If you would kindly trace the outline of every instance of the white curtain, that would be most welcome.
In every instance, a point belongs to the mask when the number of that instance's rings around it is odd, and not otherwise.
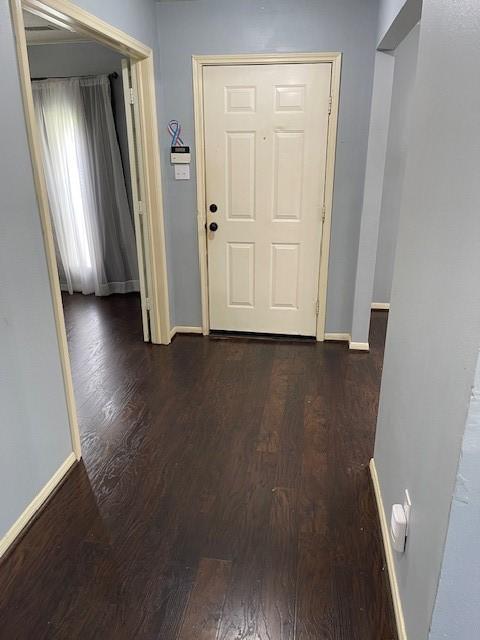
[[[138,267],[132,219],[129,208],[121,159],[112,111],[109,80],[107,75],[95,77],[38,80],[32,83],[35,109],[43,150],[46,181],[53,222],[60,281],[63,290],[88,294],[104,295],[139,291]]]

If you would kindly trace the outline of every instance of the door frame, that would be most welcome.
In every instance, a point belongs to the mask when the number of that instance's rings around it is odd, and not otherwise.
[[[24,107],[28,141],[31,155],[34,181],[41,223],[48,270],[55,324],[64,384],[73,451],[77,459],[81,458],[80,438],[60,287],[59,282],[51,217],[41,156],[41,149],[35,116],[23,15],[23,8],[69,30],[74,30],[129,57],[137,72],[138,82],[138,100],[141,132],[140,136],[144,173],[147,219],[149,234],[149,261],[146,267],[151,277],[152,287],[150,294],[150,318],[152,342],[159,344],[169,344],[171,340],[163,208],[161,177],[161,164],[158,140],[158,130],[153,53],[150,48],[127,34],[66,0],[10,0],[11,15],[16,43],[19,77]]]
[[[323,341],[325,337],[325,328],[329,257],[336,148],[342,54],[341,52],[318,53],[254,54],[226,55],[192,55],[194,110],[196,152],[197,196],[197,225],[202,313],[202,331],[205,336],[210,333],[209,308],[208,255],[206,226],[207,216],[204,112],[204,94],[203,67],[214,66],[262,65],[297,64],[311,64],[330,63],[332,67],[331,88],[331,111],[329,119],[327,138],[327,149],[324,200],[325,207],[323,220],[318,285],[318,309],[316,333],[316,341]]]

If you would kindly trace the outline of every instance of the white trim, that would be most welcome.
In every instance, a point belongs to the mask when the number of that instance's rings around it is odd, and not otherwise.
[[[62,481],[69,470],[77,460],[75,453],[73,451],[27,507],[16,521],[3,537],[0,541],[0,557],[6,552],[40,509]]]
[[[325,335],[326,307],[333,194],[340,87],[340,81],[342,54],[338,52],[328,52],[326,53],[304,53],[217,55],[192,56],[194,106],[197,188],[197,223],[202,311],[202,329],[204,336],[209,334],[208,275],[206,224],[206,188],[204,122],[203,107],[203,66],[215,66],[269,64],[301,64],[328,63],[332,64],[331,89],[332,105],[329,120],[327,143],[327,155],[325,181],[325,219],[323,225],[319,271],[318,298],[319,310],[317,320],[316,335],[317,341],[324,341]]]
[[[386,303],[372,302],[371,307],[372,310],[389,310],[390,308],[390,303]]]
[[[203,331],[202,327],[196,326],[173,326],[170,332],[170,338],[172,339],[177,333],[190,334],[202,334]]]
[[[350,350],[361,351],[365,351],[365,352],[369,351],[369,343],[367,342],[354,342],[350,340],[349,343],[349,348]]]
[[[139,151],[139,143],[140,129],[138,113],[138,106],[132,98],[138,91],[137,76],[135,67],[128,58],[121,57],[124,104],[130,174],[131,198],[133,202],[133,214],[138,272],[137,288],[140,292],[141,309],[144,338],[145,343],[150,341],[150,332],[149,311],[147,303],[148,293],[152,284],[148,281],[145,267],[149,257],[148,252],[148,244],[145,240],[145,236],[148,236],[148,225],[146,221],[147,210],[143,215],[143,221],[139,208],[139,202],[145,201],[145,184],[142,157]]]
[[[325,333],[324,336],[324,340],[327,341],[345,341],[350,342],[351,340],[351,335],[348,333]]]
[[[147,217],[149,253],[150,258],[147,273],[147,277],[151,278],[149,294],[151,307],[150,312],[150,318],[151,338],[153,343],[168,345],[170,341],[170,324],[169,295],[167,269],[162,186],[161,165],[155,83],[155,73],[153,55],[151,51],[148,56],[132,62],[132,66],[136,67],[139,115],[140,120],[141,148],[143,160]]]
[[[401,599],[396,574],[393,552],[391,545],[389,530],[383,502],[379,480],[374,459],[372,458],[369,465],[370,471],[380,523],[381,533],[388,572],[390,586],[394,609],[396,621],[398,640],[408,640],[405,624]]]
[[[333,62],[342,57],[340,52],[293,52],[291,53],[266,53],[252,54],[196,55],[192,56],[193,60],[202,66],[217,66],[267,64],[291,64],[293,63],[302,64],[328,62]]]
[[[107,46],[123,54],[128,55],[140,60],[148,57],[153,54],[150,48],[124,32],[74,4],[68,0],[11,0],[12,7],[23,9],[22,6],[33,13],[68,30],[84,35],[88,38],[101,42]]]

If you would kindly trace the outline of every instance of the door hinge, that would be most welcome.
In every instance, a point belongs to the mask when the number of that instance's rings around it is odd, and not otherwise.
[[[143,203],[142,201],[138,201],[137,203],[138,211],[138,212],[141,217],[144,213]]]
[[[328,105],[328,114],[330,115],[332,112],[332,106],[333,100],[332,96],[329,96]]]
[[[326,222],[325,221],[326,215],[326,206],[324,203],[322,206],[322,223]]]
[[[149,297],[145,298],[145,306],[147,311],[151,311],[151,301]]]
[[[315,312],[316,316],[318,316],[320,312],[320,303],[318,299],[315,303]]]
[[[130,87],[129,90],[130,104],[135,104],[135,95],[133,87]]]

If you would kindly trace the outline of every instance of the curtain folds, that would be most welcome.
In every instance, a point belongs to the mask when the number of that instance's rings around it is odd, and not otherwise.
[[[138,268],[132,219],[129,208],[121,159],[112,111],[109,80],[107,75],[83,78],[50,79],[32,82],[35,109],[43,151],[46,181],[53,223],[61,289],[102,296],[114,293],[125,293],[139,290]]]

